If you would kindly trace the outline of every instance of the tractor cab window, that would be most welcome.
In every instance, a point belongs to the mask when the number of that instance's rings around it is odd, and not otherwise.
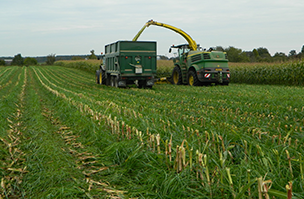
[[[190,51],[191,50],[187,47],[189,46],[184,46],[178,49],[179,58],[180,57],[181,57]]]

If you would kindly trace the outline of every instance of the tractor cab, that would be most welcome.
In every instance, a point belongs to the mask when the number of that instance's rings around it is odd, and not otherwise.
[[[173,61],[175,64],[178,60],[181,63],[185,63],[187,59],[188,53],[189,53],[191,49],[190,49],[188,44],[180,44],[182,45],[174,46],[174,45],[170,47],[169,52],[170,54],[172,50],[172,48],[178,49],[177,50],[177,55],[178,56],[174,57]]]

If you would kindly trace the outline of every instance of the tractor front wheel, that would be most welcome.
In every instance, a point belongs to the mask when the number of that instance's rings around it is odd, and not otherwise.
[[[173,84],[177,85],[181,85],[182,83],[182,74],[180,69],[177,65],[176,67],[174,67],[172,74],[172,80]]]

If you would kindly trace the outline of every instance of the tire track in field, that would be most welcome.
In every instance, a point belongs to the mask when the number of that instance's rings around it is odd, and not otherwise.
[[[219,122],[216,120],[210,119],[204,120],[202,118],[200,129],[205,128],[205,124],[208,123],[212,130],[215,133],[221,129],[224,129],[229,132],[240,131],[243,126],[244,122],[251,122],[251,117],[256,114],[248,113],[240,114],[238,109],[234,112],[228,108],[219,107],[217,111],[214,106],[208,106],[208,110],[205,110],[205,112],[201,111],[201,113],[204,113],[209,116],[213,113],[216,117],[220,110],[220,114],[224,117],[229,116],[231,122],[232,120],[236,124],[231,124],[226,122],[222,122],[219,117]],[[247,126],[243,129],[248,132],[252,131],[252,137],[255,139],[261,140],[263,134],[263,140],[267,140],[272,139],[270,132],[266,132],[262,129],[255,126]],[[201,119],[200,117],[190,116],[182,114],[174,114],[177,116],[183,121],[187,121],[193,124],[197,124]],[[105,121],[111,125],[111,129],[115,132],[119,129],[117,126],[124,126],[122,121],[118,121],[115,119],[109,118]],[[174,128],[176,128],[176,123],[171,124],[170,120],[164,120],[160,118],[159,121],[155,121],[156,122],[160,122],[163,126],[164,133],[170,129],[170,127],[174,127],[172,131],[173,132],[175,131]],[[104,105],[107,107],[112,107],[111,112],[115,111],[119,116],[121,112],[120,106],[110,101],[108,105],[106,103],[102,103],[99,105]],[[88,112],[94,118],[107,118],[104,111],[102,114],[98,114],[98,112],[94,112],[89,106],[85,105]],[[183,125],[177,128],[182,129],[185,135],[185,138],[187,134],[192,134],[198,130],[193,129]],[[131,111],[129,116],[136,118],[140,118],[143,116],[139,113],[137,114],[133,109],[128,109],[134,111],[134,116]],[[60,87],[52,83],[40,72],[41,75],[51,84],[56,87],[60,89],[67,90]],[[275,124],[270,123],[275,118],[269,115],[270,121],[268,125],[274,126]],[[82,96],[92,102],[94,102],[94,100],[86,96]],[[260,113],[259,117],[265,119],[265,115],[261,114]],[[81,97],[80,92],[75,94]],[[134,132],[139,131],[135,127]],[[82,106],[76,105],[82,109]],[[237,123],[241,123],[240,124],[238,128]],[[253,117],[257,120],[257,117]],[[154,118],[153,119],[153,125],[154,123]],[[72,93],[74,91],[69,91]],[[146,124],[142,126],[147,126]]]
[[[96,120],[102,120],[108,124],[112,130],[112,134],[119,133],[121,127],[123,136],[130,137],[132,133],[137,136],[141,143],[143,137],[143,133],[135,127],[127,124],[123,121],[119,121],[115,116],[113,120],[110,116],[105,115],[108,109],[112,114],[114,110],[119,116],[121,113],[121,108],[124,108],[116,104],[111,101],[107,100],[108,103],[96,101],[86,96],[81,93],[76,93],[67,89],[60,87],[53,83],[48,80],[39,70],[39,72],[46,81],[55,87],[63,90],[83,98],[87,98],[90,102],[105,106],[107,109],[103,113],[94,111],[87,105],[83,106],[82,103],[77,102],[72,100],[72,104],[77,106],[81,111],[83,110],[92,116]],[[163,127],[163,131],[166,132],[170,131],[172,128],[171,132],[174,132],[176,128],[181,128],[185,134],[194,134],[194,132],[200,132],[189,127],[182,125],[182,127],[177,127],[174,121],[172,125],[169,120],[164,120],[160,118],[159,121]],[[142,118],[142,115],[139,113],[134,111],[133,109],[125,108],[126,112],[124,112],[125,115],[129,115],[132,118]],[[226,129],[235,129],[234,126],[223,123]],[[152,139],[156,135],[151,135],[148,131],[150,130],[147,128],[147,136]],[[148,126],[149,121],[145,120],[140,120],[146,123],[142,126]],[[127,135],[124,135],[124,128],[126,128]],[[61,97],[66,98],[65,94],[61,94]],[[192,122],[194,122],[196,118],[192,117]],[[155,126],[154,119],[153,120],[154,128]],[[59,91],[51,91],[55,93]]]
[[[76,133],[72,128],[65,125],[57,118],[52,117],[56,111],[44,106],[43,109],[42,115],[54,125],[58,129],[56,133],[58,134],[65,143],[66,147],[61,149],[64,151],[72,155],[76,159],[75,164],[77,165],[77,169],[79,169],[84,176],[83,180],[88,186],[87,188],[79,187],[87,197],[91,198],[96,197],[96,192],[103,192],[107,194],[107,198],[118,198],[123,195],[127,191],[123,191],[115,189],[108,183],[94,178],[94,174],[101,172],[108,169],[109,167],[104,166],[102,162],[100,162],[98,155],[94,154],[86,149],[86,148],[78,139],[81,135],[80,133]],[[47,90],[51,91],[64,99],[66,99],[64,95],[52,90],[43,83],[34,68],[33,70],[37,77],[40,82]],[[77,183],[79,180],[75,178],[72,179]],[[94,191],[95,195],[90,193]]]
[[[0,79],[0,91],[11,84],[12,84],[12,80],[16,74],[15,72],[13,75],[11,75],[13,71],[16,71],[16,69],[12,69],[10,68],[6,70],[4,71],[6,71],[10,69],[10,70],[6,76],[7,77],[1,78]],[[1,83],[5,81],[6,79],[7,81],[6,83],[1,85]],[[20,73],[18,79],[19,80],[20,78]],[[18,82],[17,80],[16,85]]]
[[[91,194],[91,192],[96,192],[102,191],[107,193],[107,198],[120,198],[126,191],[119,190],[115,189],[107,182],[100,179],[95,179],[93,175],[109,169],[109,167],[104,165],[99,159],[98,155],[94,154],[86,149],[85,145],[84,145],[76,139],[82,135],[76,132],[72,128],[65,125],[59,120],[52,117],[51,111],[45,108],[44,115],[52,121],[52,123],[56,123],[60,125],[57,132],[65,142],[68,147],[68,152],[76,159],[77,169],[79,169],[85,177],[84,180],[88,185],[87,189],[81,189],[89,198],[98,197],[98,195]],[[73,180],[77,181],[76,179]]]
[[[20,149],[20,145],[24,139],[23,136],[23,130],[22,126],[23,122],[21,120],[23,114],[24,106],[24,102],[25,88],[27,84],[27,69],[23,68],[24,78],[21,91],[18,97],[19,104],[15,104],[16,108],[15,112],[9,117],[6,119],[9,123],[9,130],[7,130],[7,138],[0,138],[1,141],[5,144],[8,151],[9,156],[3,164],[5,172],[5,176],[1,180],[1,187],[0,198],[4,197],[9,198],[20,197],[22,196],[22,192],[20,188],[20,184],[22,183],[24,174],[28,173],[25,163],[25,153]],[[21,74],[21,72],[18,77],[18,81],[16,82],[15,87],[18,87]]]
[[[48,83],[55,87],[83,98],[87,98],[90,102],[95,103],[108,107],[107,110],[111,110],[113,113],[113,109],[117,114],[117,115],[121,115],[121,112],[124,112],[125,115],[129,115],[131,117],[137,118],[141,118],[146,123],[141,125],[144,126],[149,126],[149,114],[143,117],[144,116],[140,112],[136,111],[132,108],[128,108],[115,103],[113,100],[108,100],[100,102],[93,99],[84,95],[81,93],[77,93],[73,91],[61,87],[53,83],[44,76],[41,71],[39,71],[40,73]],[[163,126],[163,130],[166,131],[171,131],[168,129],[172,129],[171,132],[177,131],[171,127],[183,129],[184,132],[193,132],[193,129],[183,125],[179,127],[177,127],[175,122],[170,122],[169,120],[165,120],[166,116],[163,117],[161,117],[157,118],[157,121],[153,120],[153,125],[155,128],[155,124],[154,122],[161,122]],[[191,121],[192,124],[197,121],[201,121],[203,119],[200,117],[195,117],[187,115],[182,114],[175,112],[175,115],[180,117],[178,118],[184,118],[183,120]],[[153,112],[158,112],[160,116],[164,114],[157,109],[158,110],[152,109],[154,110],[150,109],[147,111],[143,111],[148,113]],[[110,97],[108,92],[107,94],[107,98],[111,98],[115,99],[116,93],[112,93]],[[166,104],[167,108],[169,103],[173,107],[175,107],[177,103],[171,102],[167,102]],[[64,83],[62,83],[52,77],[49,77],[58,84],[60,85]],[[235,128],[235,126],[233,125],[227,126],[229,125],[223,124],[226,128]],[[166,114],[173,115],[172,110],[174,110],[175,109],[171,108],[171,112]],[[159,107],[163,106],[163,104],[157,103],[157,107]],[[92,94],[91,94],[90,95],[96,98],[99,96]],[[119,92],[119,94],[126,96],[128,94],[124,94],[120,92]],[[147,103],[149,101],[147,100],[143,100],[143,102]],[[153,91],[147,90],[147,92],[151,92],[156,93]],[[66,82],[67,85],[70,82]],[[109,108],[109,107],[113,107],[114,108]],[[103,114],[107,112],[105,111]],[[214,107],[209,106],[212,108]],[[201,123],[205,123],[205,120],[204,122]],[[145,110],[145,108],[142,109]],[[118,109],[123,109],[121,110]],[[188,130],[185,129],[190,129]]]
[[[40,70],[39,71],[40,74],[48,83],[57,88],[72,94],[81,98],[83,98],[94,104],[101,105],[102,105],[108,108],[106,109],[105,109],[103,113],[99,112],[99,114],[97,114],[97,111],[94,115],[94,111],[88,106],[81,103],[75,101],[70,98],[67,98],[65,94],[58,92],[60,91],[55,90],[43,83],[43,82],[38,75],[35,69],[34,70],[35,72],[38,77],[40,82],[49,90],[58,96],[60,96],[66,98],[70,101],[73,101],[80,106],[84,108],[90,110],[92,116],[95,118],[99,115],[103,115],[103,117],[108,117],[104,115],[112,106],[117,113],[117,114],[121,114],[122,110],[121,112],[120,108],[127,111],[124,112],[126,113],[133,117],[140,117],[144,116],[140,113],[135,111],[135,110],[125,107],[120,107],[115,103],[109,100],[103,101],[98,101],[89,97],[88,97],[82,93],[78,93],[61,87],[56,85],[46,78]]]

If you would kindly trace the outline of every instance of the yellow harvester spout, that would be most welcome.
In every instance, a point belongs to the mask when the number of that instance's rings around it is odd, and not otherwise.
[[[147,22],[143,27],[137,34],[133,39],[132,41],[137,41],[137,40],[141,34],[145,29],[147,27],[151,25],[154,25],[164,27],[174,31],[184,37],[187,41],[191,50],[197,50],[197,46],[196,42],[192,39],[190,35],[189,35],[185,32],[184,31],[173,26],[167,24],[161,23],[151,20]]]

